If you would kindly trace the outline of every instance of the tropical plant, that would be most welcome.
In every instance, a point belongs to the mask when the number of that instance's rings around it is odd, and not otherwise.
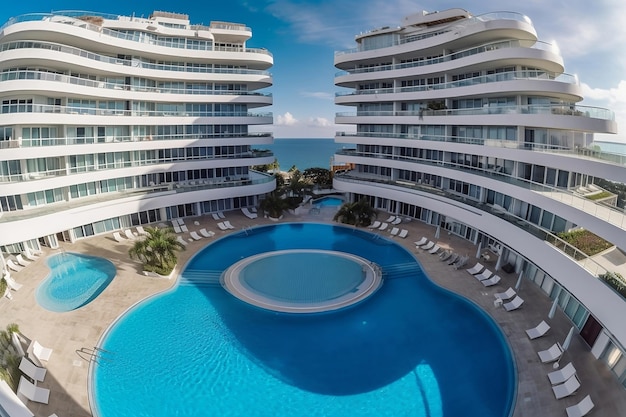
[[[357,226],[367,226],[371,224],[371,220],[376,217],[376,213],[365,197],[355,202],[350,203],[350,202],[343,204],[336,213],[333,220],[338,221],[345,224],[349,224]]]
[[[600,278],[613,288],[620,294],[624,297],[626,297],[626,281],[623,276],[619,273],[615,272],[607,272],[599,276]]]
[[[557,234],[558,237],[576,248],[588,256],[592,256],[612,247],[613,245],[607,241],[587,230],[580,229],[567,232],[562,232]]]
[[[259,205],[260,209],[267,213],[270,217],[275,218],[279,218],[282,214],[282,212],[288,208],[288,202],[284,199],[276,192],[273,192],[267,195],[266,195],[264,199],[260,200]]]
[[[174,268],[177,262],[177,251],[185,249],[184,245],[176,240],[176,238],[171,228],[158,228],[146,227],[145,230],[147,234],[144,238],[136,241],[129,251],[129,256],[133,259],[138,259],[144,264],[144,270],[156,273],[162,275],[169,275]]]
[[[327,169],[321,168],[308,168],[303,172],[303,176],[306,181],[310,183],[318,186],[324,188],[330,188],[332,185],[332,178],[331,171]]]
[[[3,297],[8,287],[8,284],[5,278],[3,277],[1,278],[0,279],[0,297]]]
[[[306,191],[310,190],[312,187],[311,182],[307,181],[299,170],[295,169],[291,174],[289,182],[286,186],[286,188],[290,193],[293,196],[302,198]]]
[[[19,325],[12,323],[6,326],[6,330],[0,331],[0,380],[6,381],[15,391],[17,388],[17,383],[21,374],[19,368],[19,359],[16,350],[12,344],[11,337],[11,333],[19,333]]]

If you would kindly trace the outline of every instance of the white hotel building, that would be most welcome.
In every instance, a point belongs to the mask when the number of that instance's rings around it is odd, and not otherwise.
[[[275,189],[274,177],[250,170],[250,166],[274,162],[272,153],[254,150],[273,142],[271,133],[249,133],[249,125],[271,125],[273,115],[256,110],[272,104],[272,95],[260,91],[273,83],[269,71],[274,59],[266,49],[249,48],[246,44],[252,35],[250,28],[238,23],[212,22],[207,26],[190,23],[188,15],[158,12],[144,18],[84,12],[57,12],[50,14],[31,14],[12,18],[0,28],[0,247],[5,254],[39,249],[42,245],[55,248],[60,240],[70,241],[137,225],[256,205],[258,197]]]
[[[366,197],[375,208],[440,227],[441,233],[450,233],[476,243],[478,251],[490,250],[497,259],[496,267],[522,276],[522,286],[535,282],[570,318],[596,357],[608,365],[622,384],[626,385],[626,299],[598,277],[607,272],[625,273],[606,260],[613,256],[623,260],[626,247],[626,218],[622,203],[611,192],[603,201],[592,199],[602,191],[594,182],[599,177],[623,186],[626,181],[626,157],[590,149],[594,133],[617,133],[617,126],[610,110],[579,105],[583,98],[577,77],[565,73],[564,64],[557,47],[540,40],[528,16],[507,12],[474,16],[462,9],[453,9],[440,12],[422,13],[405,17],[400,27],[384,27],[356,36],[356,49],[336,53],[334,63],[340,71],[335,78],[335,85],[348,89],[338,92],[334,103],[354,108],[352,112],[336,114],[336,123],[356,126],[356,133],[337,133],[336,142],[353,144],[353,149],[345,149],[335,154],[335,162],[353,164],[354,169],[334,177],[334,187],[349,194],[351,201]],[[602,256],[587,257],[558,238],[556,233],[584,227],[615,246]],[[526,300],[525,308],[532,308],[532,300]]]

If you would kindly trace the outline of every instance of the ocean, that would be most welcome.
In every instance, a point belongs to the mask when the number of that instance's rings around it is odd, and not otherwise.
[[[280,138],[275,140],[272,145],[263,146],[263,149],[268,149],[274,152],[274,154],[280,166],[280,170],[287,171],[295,165],[301,172],[308,168],[321,168],[330,169],[331,159],[337,149],[341,149],[349,144],[337,143],[332,139],[318,138],[320,139],[312,139]]]

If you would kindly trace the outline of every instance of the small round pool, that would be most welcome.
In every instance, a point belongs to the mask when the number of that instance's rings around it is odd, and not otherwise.
[[[344,202],[343,199],[337,197],[333,197],[327,196],[329,197],[323,197],[318,199],[313,202],[313,205],[320,207],[337,207],[341,206]]]
[[[47,258],[47,264],[52,271],[38,287],[35,294],[38,304],[48,310],[56,312],[65,312],[77,309],[92,301],[106,288],[116,275],[116,269],[113,263],[103,258],[74,253],[63,253]]]
[[[222,275],[221,282],[225,289],[240,300],[264,309],[289,313],[314,313],[342,309],[360,302],[374,293],[382,283],[380,268],[371,262],[355,255],[337,251],[293,249],[263,253],[246,258],[229,267]]]

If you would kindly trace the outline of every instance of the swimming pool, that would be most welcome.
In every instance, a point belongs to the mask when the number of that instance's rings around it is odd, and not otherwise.
[[[506,417],[510,414],[515,395],[516,375],[510,350],[500,330],[486,314],[472,303],[433,284],[424,274],[412,254],[390,240],[364,231],[333,225],[292,223],[261,227],[227,236],[207,246],[188,262],[175,289],[138,304],[116,322],[103,337],[100,346],[108,352],[92,368],[90,383],[91,402],[94,415],[102,417],[132,416],[353,416]],[[350,308],[327,314],[296,315],[275,313],[252,306],[234,297],[215,284],[215,277],[235,262],[258,253],[291,249],[341,250],[371,260],[382,267],[386,279],[382,287],[369,299]]]
[[[108,285],[116,275],[116,269],[113,263],[103,258],[75,253],[64,252],[47,258],[47,263],[51,271],[44,281],[37,288],[35,294],[36,299],[39,305],[48,310],[56,312],[66,312],[82,307],[95,299]]]
[[[326,196],[328,197],[323,197],[316,200],[312,203],[314,206],[325,207],[337,207],[341,206],[344,202],[344,200],[340,198],[336,197]]]

